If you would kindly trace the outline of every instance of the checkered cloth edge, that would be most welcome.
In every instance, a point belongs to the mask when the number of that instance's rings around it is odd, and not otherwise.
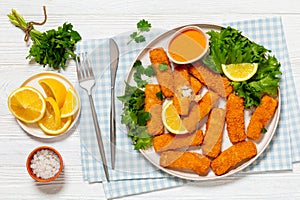
[[[229,25],[241,31],[247,37],[271,50],[281,63],[282,77],[280,84],[281,106],[281,114],[277,130],[270,144],[261,156],[251,165],[240,173],[264,172],[278,170],[292,170],[292,162],[300,161],[300,133],[299,135],[300,126],[298,122],[300,118],[298,111],[299,107],[294,80],[285,39],[282,22],[280,17],[268,18],[227,23],[221,25],[225,26]],[[139,152],[132,149],[130,138],[127,137],[125,128],[120,122],[120,116],[117,117],[117,147],[116,170],[109,170],[112,181],[108,183],[106,182],[96,141],[90,111],[89,102],[85,92],[80,87],[79,90],[82,106],[80,125],[81,154],[83,177],[85,181],[92,182],[103,181],[104,190],[108,199],[131,195],[146,192],[183,185],[189,181],[176,178],[158,170],[147,161]],[[96,76],[96,85],[93,91],[93,95],[96,106],[97,114],[104,141],[108,161],[110,164],[109,139],[110,85],[109,54],[108,38],[104,39],[99,39],[82,41],[77,48],[78,52],[87,51],[90,57],[94,72]],[[127,45],[128,37],[131,33],[127,32],[114,37],[120,49],[120,59],[116,82],[117,87],[116,92],[116,96],[123,94],[124,82],[131,65],[136,56],[146,43],[133,43]],[[145,35],[148,41],[150,41],[165,30],[153,29]],[[116,100],[116,113],[121,113],[122,106],[120,102]]]

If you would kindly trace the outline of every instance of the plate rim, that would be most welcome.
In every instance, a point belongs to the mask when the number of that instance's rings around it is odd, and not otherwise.
[[[252,164],[260,157],[269,145],[272,140],[277,129],[280,117],[281,109],[281,100],[280,87],[278,87],[277,96],[278,101],[278,105],[276,111],[272,117],[269,121],[267,125],[272,121],[275,120],[274,128],[271,132],[267,132],[269,136],[265,141],[265,145],[261,147],[257,155],[244,163],[226,173],[222,175],[218,176],[217,175],[208,177],[209,176],[201,176],[194,173],[189,173],[197,178],[180,175],[185,174],[189,172],[184,172],[179,170],[175,170],[168,168],[163,167],[159,165],[160,164],[155,162],[147,155],[146,151],[150,149],[145,150],[141,149],[139,151],[150,163],[159,169],[173,176],[186,180],[201,181],[215,180],[223,178],[237,173],[243,170]],[[130,67],[129,71],[127,75],[126,80],[128,82],[132,76],[133,72],[133,65],[135,61],[139,59],[143,53],[149,49],[159,40],[165,37],[172,36],[169,34],[187,26],[197,26],[203,29],[207,29],[220,31],[224,26],[214,24],[202,23],[195,23],[193,24],[188,24],[173,28],[162,33],[155,37],[143,48],[142,48],[134,59]],[[250,140],[255,143],[256,141]],[[153,146],[149,148],[153,148]],[[257,141],[259,142],[262,140]]]

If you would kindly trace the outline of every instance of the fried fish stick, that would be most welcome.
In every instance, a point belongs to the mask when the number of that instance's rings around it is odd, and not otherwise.
[[[152,105],[157,104],[162,105],[162,100],[156,95],[161,92],[161,89],[159,85],[157,84],[147,84],[144,91],[145,93],[145,111],[148,112],[152,106]]]
[[[183,148],[191,146],[200,146],[203,140],[203,134],[202,130],[198,130],[191,134],[190,134],[177,135],[172,133],[164,134],[154,137],[152,143],[153,141],[153,146],[156,152],[160,152],[168,150],[172,150],[176,149]]]
[[[219,96],[215,93],[211,91],[209,91],[205,93],[205,94],[198,103],[199,109],[199,117],[201,121],[210,111],[217,102],[219,98]]]
[[[211,90],[217,93],[222,97],[226,97],[226,92],[224,83],[222,78],[221,75],[213,72],[202,64],[201,62],[198,62],[189,67],[189,72],[195,77],[210,90]],[[226,85],[227,87],[229,86],[227,85]]]
[[[144,107],[146,112],[148,112],[151,114],[151,118],[147,123],[147,128],[149,135],[158,135],[163,133],[163,129],[164,129],[162,121],[162,114],[161,116],[162,108],[162,100],[158,98],[156,94],[162,91],[159,85],[155,84],[147,84],[145,88],[145,105]]]
[[[190,76],[190,81],[192,89],[194,93],[194,94],[198,94],[202,87],[202,83],[196,78],[192,76]]]
[[[257,107],[252,116],[249,124],[247,128],[247,137],[254,140],[258,140],[260,138],[262,130],[263,129],[274,114],[276,109],[278,105],[278,101],[267,95],[264,95],[261,100],[261,104]]]
[[[244,117],[244,102],[243,98],[239,97],[233,93],[228,96],[228,98],[226,104],[226,116],[227,130],[230,141],[233,143],[239,142],[245,140],[246,136],[245,132]]]
[[[206,124],[206,130],[202,146],[202,154],[211,158],[215,158],[220,154],[221,150],[221,146],[223,134],[223,130],[224,128],[226,111],[224,109],[220,108],[214,108],[211,112],[209,116],[208,120]]]
[[[235,144],[224,151],[215,159],[211,162],[211,167],[215,174],[218,175],[222,175],[226,173],[230,170],[234,168],[239,164],[248,160],[255,156],[256,156],[257,152],[256,145],[251,141],[243,141]]]
[[[233,91],[233,87],[230,83],[229,79],[225,77],[222,77],[223,84],[225,89],[225,94],[227,98]]]
[[[188,115],[185,117],[183,117],[182,122],[185,128],[190,132],[192,132],[197,129],[198,123],[207,115],[208,115],[212,108],[219,98],[219,97],[216,93],[209,91],[201,98],[201,99],[199,102],[192,105]]]
[[[174,68],[176,69],[173,71],[178,71],[189,83],[192,89],[194,94],[196,94],[200,91],[202,87],[202,83],[196,78],[193,76],[189,74],[189,67],[186,65],[181,65]],[[176,80],[174,76],[175,82]]]
[[[193,92],[192,88],[190,84],[188,71],[187,66],[183,65],[184,66],[178,66],[174,69],[173,73],[174,81],[174,95],[173,102],[176,109],[179,115],[184,115],[184,116],[188,115],[189,110],[192,99],[194,95]]]
[[[170,66],[170,63],[166,53],[163,48],[155,48],[155,49],[149,51],[150,56],[150,60],[155,71],[157,80],[161,87],[163,95],[166,97],[173,97],[174,87],[174,80],[172,70]],[[159,64],[167,64],[165,65],[169,68],[161,70],[159,66],[161,65]]]
[[[188,152],[170,151],[166,151],[161,154],[160,159],[160,165],[164,167],[179,169],[187,170],[191,170],[198,174],[199,175],[207,175],[211,163],[210,159],[200,154],[193,152]]]

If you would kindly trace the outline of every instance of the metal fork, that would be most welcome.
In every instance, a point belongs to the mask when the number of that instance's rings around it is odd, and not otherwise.
[[[92,89],[95,84],[95,77],[93,73],[93,71],[91,67],[90,61],[87,55],[87,52],[83,52],[85,53],[80,53],[80,55],[76,57],[76,67],[78,79],[80,86],[87,91],[91,108],[94,125],[95,130],[98,143],[98,145],[104,169],[106,178],[109,183],[109,177],[108,168],[105,155],[104,147],[101,135],[100,127],[99,126],[95,108],[93,99],[92,94]]]

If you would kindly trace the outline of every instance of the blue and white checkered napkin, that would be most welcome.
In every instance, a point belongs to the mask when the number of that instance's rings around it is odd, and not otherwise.
[[[106,182],[104,174],[94,131],[88,98],[84,90],[79,89],[82,105],[80,124],[81,153],[83,177],[88,183],[102,181],[105,193],[108,199],[142,193],[182,185],[188,182],[171,176],[158,170],[137,151],[133,150],[130,138],[127,138],[126,129],[120,122],[120,114],[122,111],[122,104],[116,99],[117,127],[117,143],[116,166],[115,170],[109,170],[111,182]],[[281,92],[281,112],[279,124],[273,139],[268,147],[258,160],[241,173],[263,172],[278,170],[292,170],[292,162],[300,161],[300,136],[299,132],[300,128],[299,122],[300,116],[298,112],[299,108],[293,76],[285,40],[281,19],[278,17],[222,24],[225,26],[229,25],[240,30],[249,38],[271,50],[281,63],[281,69],[283,73],[280,84]],[[77,48],[78,52],[85,51],[89,54],[96,78],[96,83],[93,95],[106,152],[107,161],[110,163],[109,121],[110,107],[110,74],[109,39],[102,39],[88,40],[80,43]],[[116,96],[123,95],[124,81],[135,58],[139,52],[147,43],[142,43],[138,44],[134,43],[127,45],[130,33],[124,33],[114,37],[120,49],[120,56],[119,65],[116,82]],[[148,41],[149,41],[164,31],[152,29],[149,33],[145,34]]]

